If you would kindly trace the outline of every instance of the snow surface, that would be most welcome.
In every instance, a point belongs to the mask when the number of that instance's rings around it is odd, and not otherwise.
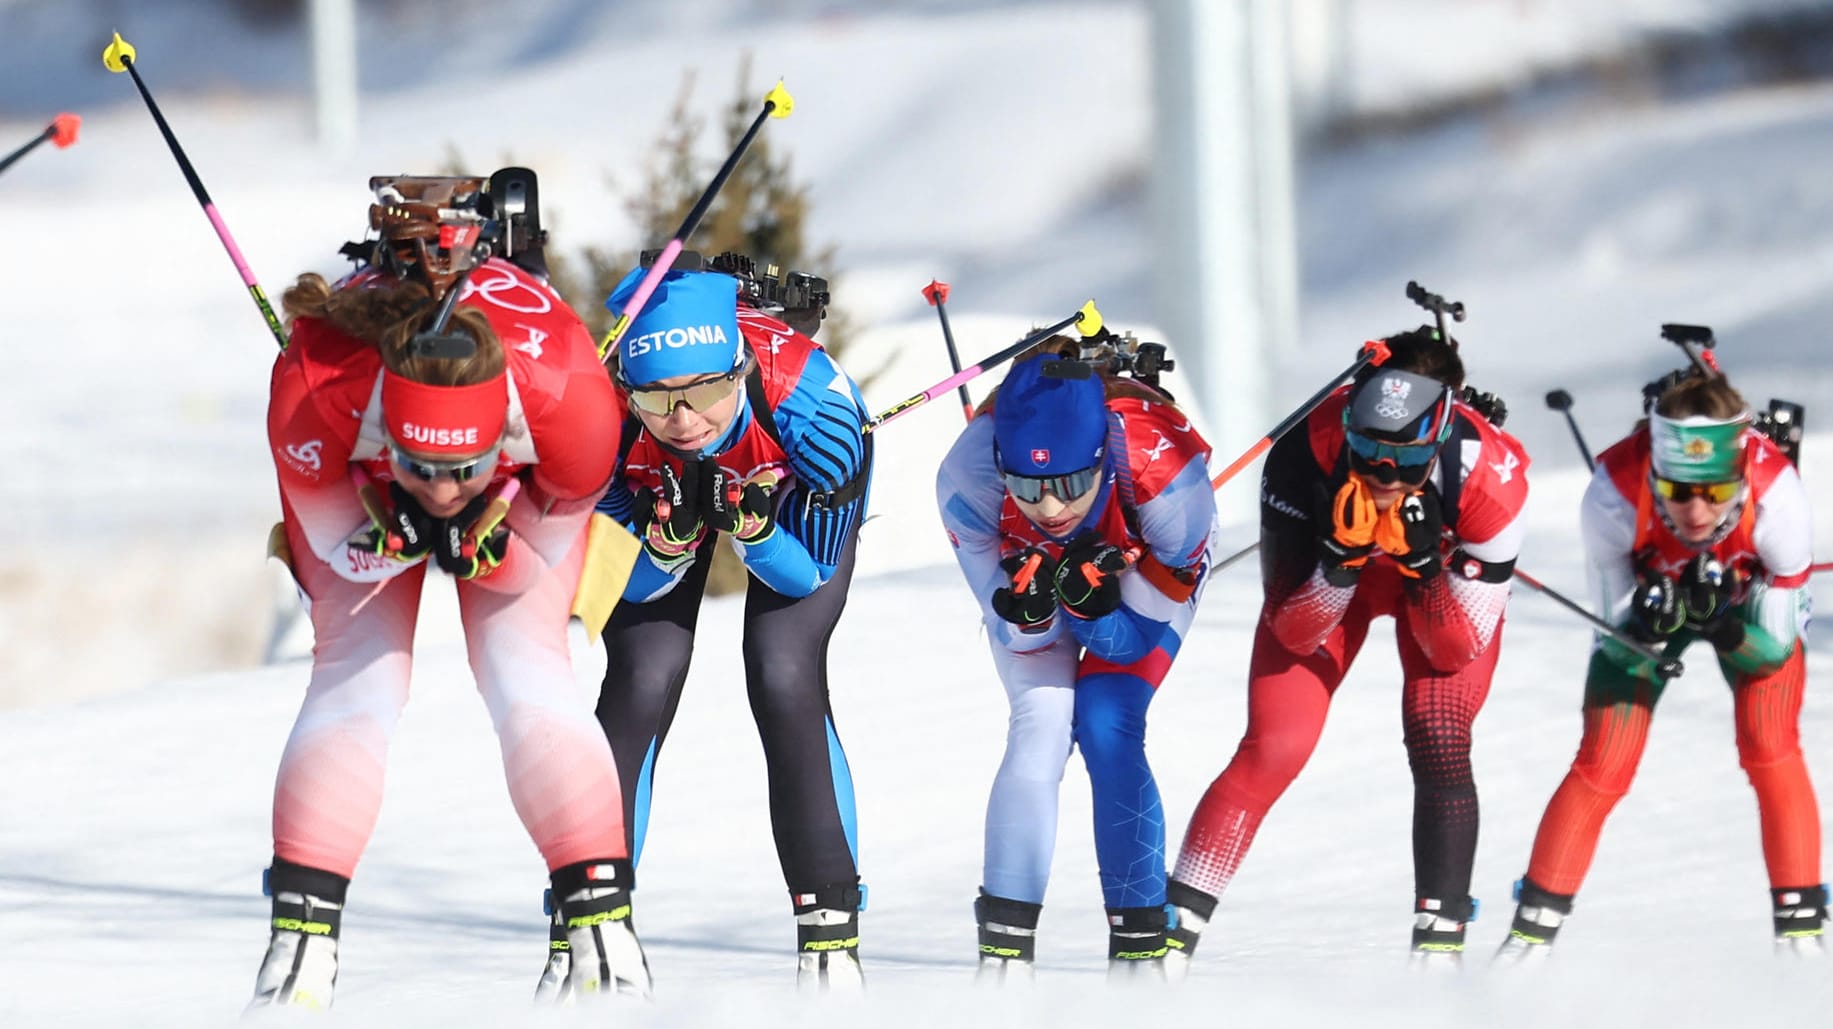
[[[299,662],[256,670],[276,580],[257,558],[275,500],[261,427],[271,343],[127,81],[99,70],[104,33],[44,6],[31,14],[104,85],[76,149],[35,153],[0,178],[0,330],[10,361],[0,407],[28,454],[0,484],[11,544],[0,564],[0,913],[0,1025],[222,1025],[236,1018],[263,948],[271,777],[308,672]],[[1101,985],[1103,934],[1080,760],[1071,761],[1037,994],[992,996],[969,989],[983,803],[1003,740],[1004,702],[932,509],[930,478],[958,423],[946,402],[886,429],[859,580],[833,647],[834,706],[860,795],[870,997],[821,1014],[913,1027],[967,1019],[1067,1025],[1198,1019],[1245,1024],[1743,1025],[1826,1010],[1829,970],[1773,962],[1754,804],[1735,760],[1727,692],[1707,660],[1668,693],[1637,789],[1612,819],[1557,963],[1537,975],[1418,979],[1400,969],[1411,896],[1407,784],[1390,629],[1376,628],[1310,765],[1268,820],[1183,991],[1160,998],[1111,996]],[[1144,178],[1150,127],[1145,12],[1132,4],[896,4],[877,14],[835,5],[741,6],[727,23],[648,5],[549,4],[511,61],[470,37],[476,77],[461,89],[431,73],[377,83],[356,155],[327,158],[300,140],[309,112],[297,95],[195,86],[254,36],[184,33],[176,5],[114,9],[170,119],[271,296],[302,269],[336,271],[335,244],[360,232],[367,175],[437,164],[447,143],[488,166],[509,155],[537,167],[561,243],[628,240],[629,226],[602,181],[630,181],[685,68],[698,69],[703,109],[726,100],[741,52],[756,54],[756,88],[784,73],[799,108],[767,129],[814,185],[814,238],[841,244],[842,302],[867,325],[857,366],[891,363],[868,395],[884,407],[947,373],[922,284],[944,278],[964,356],[984,353],[1096,296],[1112,324],[1150,329]],[[1278,360],[1277,401],[1295,404],[1349,359],[1358,340],[1417,322],[1400,289],[1410,277],[1469,304],[1465,351],[1474,383],[1504,393],[1536,463],[1525,569],[1577,597],[1583,587],[1573,540],[1583,476],[1563,422],[1539,404],[1545,389],[1567,387],[1595,451],[1629,426],[1641,383],[1675,363],[1653,332],[1662,320],[1715,324],[1732,374],[1759,403],[1774,394],[1808,404],[1810,427],[1833,406],[1827,284],[1833,268],[1833,88],[1803,87],[1470,119],[1313,158],[1303,167],[1304,343]],[[355,1026],[521,1022],[544,941],[541,865],[509,808],[487,720],[463,666],[448,602],[426,607],[413,700],[398,734],[382,821],[353,890],[336,1022]],[[760,757],[740,686],[736,601],[709,601],[696,666],[659,775],[636,912],[659,984],[657,1002],[593,1018],[637,1024],[801,1024],[812,1013],[790,988],[792,931],[768,829]],[[1522,590],[1475,748],[1486,816],[1474,892],[1488,905],[1472,934],[1477,956],[1500,941],[1539,814],[1576,746],[1586,630],[1552,602]],[[1549,53],[1600,47],[1649,18],[1709,19],[1711,3],[1543,3],[1367,4],[1384,42],[1357,66],[1526,70]],[[1247,646],[1258,595],[1251,560],[1221,574],[1154,712],[1151,745],[1175,845],[1191,808],[1240,736]],[[1812,437],[1805,458],[1823,561],[1833,556],[1830,438]],[[1812,690],[1802,722],[1810,768],[1825,782],[1831,714]],[[65,102],[41,96],[37,112],[8,99],[0,148],[30,137]],[[58,66],[27,63],[0,39],[8,98]],[[596,12],[566,39],[549,38],[567,10]]]

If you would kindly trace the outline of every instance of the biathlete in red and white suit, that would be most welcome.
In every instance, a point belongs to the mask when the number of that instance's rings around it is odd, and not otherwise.
[[[1807,492],[1795,467],[1769,439],[1751,429],[1752,416],[1742,397],[1719,375],[1692,375],[1669,385],[1654,401],[1646,425],[1602,453],[1582,506],[1583,537],[1594,597],[1603,618],[1676,658],[1697,639],[1707,642],[1732,690],[1737,754],[1756,795],[1778,949],[1822,950],[1828,899],[1821,877],[1821,828],[1816,798],[1800,746],[1799,723],[1806,678],[1803,632],[1807,623],[1812,524]],[[1597,637],[1583,693],[1583,734],[1572,767],[1543,812],[1525,878],[1518,885],[1518,910],[1501,956],[1520,960],[1547,953],[1589,869],[1606,817],[1631,786],[1667,679],[1651,661],[1608,636]]]
[[[1470,762],[1471,726],[1486,697],[1496,663],[1513,567],[1522,535],[1528,459],[1518,443],[1456,397],[1465,375],[1456,350],[1427,327],[1387,339],[1392,356],[1328,399],[1269,451],[1262,479],[1261,548],[1264,599],[1249,666],[1247,729],[1230,763],[1207,791],[1192,817],[1168,892],[1180,925],[1173,935],[1174,970],[1180,970],[1269,810],[1301,770],[1316,746],[1330,704],[1377,617],[1394,616],[1401,667],[1404,740],[1415,786],[1412,829],[1416,896],[1413,948],[1428,953],[1460,951],[1472,907],[1469,891],[1478,827],[1478,796]]]
[[[1166,925],[1163,809],[1145,751],[1146,712],[1188,634],[1213,556],[1216,510],[1206,464],[1211,449],[1167,397],[1139,383],[1093,375],[1088,364],[1047,356],[1069,341],[1058,338],[1020,360],[946,455],[937,477],[938,506],[963,574],[980,603],[993,658],[1010,705],[1006,751],[988,799],[982,891],[976,903],[982,973],[992,979],[1032,973],[1037,923],[1051,867],[1061,779],[1072,747],[1080,747],[1091,782],[1096,853],[1109,922],[1111,974],[1162,976]]]
[[[857,987],[858,915],[864,900],[859,878],[854,789],[829,700],[826,652],[846,600],[872,472],[864,403],[855,384],[818,343],[738,301],[738,282],[729,274],[681,270],[668,273],[617,345],[617,379],[628,406],[624,447],[601,509],[640,536],[643,545],[623,598],[603,632],[609,662],[597,712],[618,762],[632,853],[640,860],[657,762],[685,685],[701,602],[719,535],[729,536],[748,573],[742,642],[747,694],[765,752],[772,830],[798,928],[798,982],[811,989]],[[639,269],[614,290],[606,305],[621,311],[642,277]]]
[[[497,732],[511,801],[550,870],[561,906],[577,919],[602,916],[591,946],[623,949],[607,957],[624,990],[648,991],[648,974],[628,921],[630,873],[616,771],[610,749],[575,684],[565,632],[584,556],[587,523],[613,467],[619,422],[613,388],[582,322],[547,285],[514,265],[494,259],[471,269],[444,333],[431,333],[436,298],[470,262],[448,259],[407,280],[370,267],[332,288],[307,274],[286,294],[292,341],[274,366],[268,424],[293,572],[307,597],[316,637],[311,680],[279,767],[273,811],[275,936],[258,988],[257,1003],[328,1004],[335,967],[336,913],[378,817],[389,741],[408,697],[414,629],[427,565],[436,562],[453,576],[472,670]],[[506,488],[516,491],[500,524],[492,525]],[[369,488],[374,521],[358,491]]]

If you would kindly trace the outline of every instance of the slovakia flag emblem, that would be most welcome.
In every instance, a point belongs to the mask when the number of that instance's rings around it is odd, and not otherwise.
[[[1046,448],[1036,448],[1031,451],[1030,456],[1035,465],[1041,468],[1047,466],[1050,460],[1050,451]]]

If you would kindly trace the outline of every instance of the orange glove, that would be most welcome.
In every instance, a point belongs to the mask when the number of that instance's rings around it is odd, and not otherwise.
[[[1336,491],[1318,522],[1320,553],[1326,581],[1337,586],[1355,585],[1376,541],[1378,515],[1373,497],[1358,477],[1350,476]]]

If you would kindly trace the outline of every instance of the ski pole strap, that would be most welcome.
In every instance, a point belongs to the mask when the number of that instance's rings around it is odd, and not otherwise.
[[[1201,580],[1195,567],[1175,569],[1165,565],[1149,550],[1137,562],[1136,567],[1146,581],[1174,603],[1183,604],[1193,596]]]

